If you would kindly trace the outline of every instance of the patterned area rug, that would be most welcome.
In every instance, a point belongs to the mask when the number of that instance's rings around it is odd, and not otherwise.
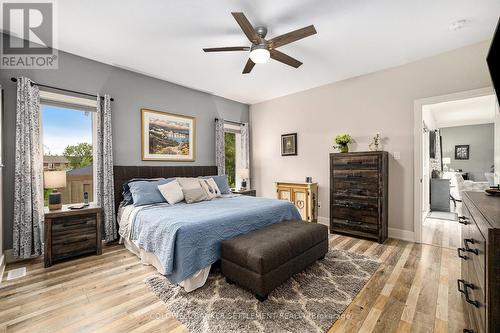
[[[164,302],[171,313],[193,333],[198,332],[326,332],[360,291],[380,265],[379,261],[362,255],[331,248],[324,259],[317,262],[301,273],[297,274],[271,293],[266,301],[261,303],[249,292],[235,285],[228,284],[219,272],[211,273],[206,284],[201,288],[187,294],[181,287],[171,284],[166,278],[159,274],[146,278],[145,282],[157,297]]]

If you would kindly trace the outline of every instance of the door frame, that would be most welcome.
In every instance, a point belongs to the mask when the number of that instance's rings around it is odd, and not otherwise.
[[[414,238],[416,243],[422,243],[422,226],[424,217],[422,212],[423,202],[422,184],[423,172],[423,152],[422,148],[423,136],[422,124],[423,120],[423,107],[426,105],[434,104],[490,95],[495,94],[493,87],[489,86],[484,88],[458,92],[445,95],[437,96],[415,100],[414,103]]]

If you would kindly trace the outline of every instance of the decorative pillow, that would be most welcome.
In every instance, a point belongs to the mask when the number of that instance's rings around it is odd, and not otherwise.
[[[133,178],[133,179],[127,181],[127,182],[123,183],[123,191],[122,193],[123,199],[121,203],[122,206],[125,206],[133,204],[133,200],[132,193],[131,195],[129,184],[138,181],[156,181],[165,179],[163,178]]]
[[[184,200],[184,195],[182,189],[177,181],[178,180],[175,180],[168,183],[157,186],[160,192],[167,202],[171,205],[173,205]]]
[[[172,177],[168,179],[162,179],[155,181],[137,181],[129,183],[130,191],[132,195],[133,201],[134,206],[140,206],[150,204],[165,202],[165,199],[162,195],[157,186],[168,183],[174,180]]]
[[[182,189],[185,201],[189,203],[197,202],[207,200],[207,196],[205,191],[202,187],[198,178],[177,178],[177,180]]]
[[[207,200],[208,199],[206,193],[204,189],[200,187],[200,188],[183,189],[182,191],[186,202],[188,204]]]
[[[212,178],[215,182],[221,193],[222,194],[230,194],[231,192],[228,182],[227,175],[221,175],[219,176],[210,176],[200,177],[203,179],[207,179]]]
[[[200,183],[202,187],[205,191],[209,200],[210,200],[216,197],[220,197],[221,195],[220,191],[217,185],[213,179],[211,178],[207,178],[209,179],[199,179]]]

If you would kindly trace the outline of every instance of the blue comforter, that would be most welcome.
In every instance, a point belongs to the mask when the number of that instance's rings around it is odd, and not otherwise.
[[[163,266],[165,275],[174,283],[179,283],[198,271],[216,262],[220,257],[220,242],[273,224],[288,220],[301,219],[300,214],[292,203],[274,199],[244,196],[238,196],[229,198],[218,198],[211,201],[205,201],[193,204],[179,203],[172,206],[166,204],[147,207],[138,212],[132,224],[131,233],[131,239],[136,240],[141,248],[156,255]]]

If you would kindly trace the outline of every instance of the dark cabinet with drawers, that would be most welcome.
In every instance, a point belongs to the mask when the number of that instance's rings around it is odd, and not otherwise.
[[[500,198],[487,196],[484,192],[465,192],[462,196],[463,201],[462,214],[458,220],[462,225],[462,239],[461,246],[457,250],[457,255],[462,259],[461,272],[461,278],[457,280],[457,289],[462,295],[465,310],[468,320],[468,327],[464,328],[464,332],[472,332],[476,333],[487,332],[500,332]]]
[[[388,153],[384,151],[370,152],[336,153],[330,154],[330,232],[335,233],[340,233],[375,239],[382,244],[387,239],[388,204]]]
[[[101,238],[101,208],[96,206],[92,206],[78,210],[70,210],[67,206],[63,206],[62,210],[50,211],[45,211],[44,230],[45,235],[44,256],[45,267],[48,267],[57,261],[87,254],[96,254],[98,255],[102,253]]]

